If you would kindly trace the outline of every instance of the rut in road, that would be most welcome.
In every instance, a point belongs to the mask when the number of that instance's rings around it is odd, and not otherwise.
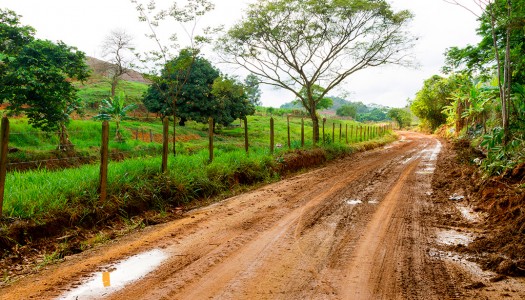
[[[432,167],[439,144],[435,138],[408,132],[406,138],[387,147],[351,156],[314,171],[299,175],[211,206],[189,213],[187,218],[159,226],[138,236],[123,241],[84,260],[72,261],[42,274],[42,280],[6,289],[1,297],[38,295],[47,298],[58,296],[71,278],[79,278],[95,266],[131,254],[161,246],[170,258],[149,275],[117,292],[105,296],[109,299],[373,299],[417,299],[462,298],[454,283],[457,272],[442,262],[427,255],[432,234],[425,221],[425,214],[430,214],[433,208],[426,194],[430,189]]]
[[[249,214],[238,231],[235,218],[219,222],[228,228],[227,236],[214,237],[219,232],[210,230],[199,239],[215,246],[209,251],[203,250],[186,266],[174,260],[171,271],[152,281],[153,289],[143,294],[145,298],[186,299],[216,298],[221,299],[323,299],[356,299],[360,296],[366,299],[382,296],[389,299],[425,296],[429,298],[454,298],[457,294],[447,276],[445,267],[436,268],[437,261],[432,263],[421,245],[415,245],[416,239],[425,238],[417,214],[417,193],[424,198],[424,190],[407,190],[409,180],[414,182],[418,166],[421,170],[422,153],[436,146],[437,140],[424,139],[417,141],[407,141],[397,144],[394,148],[375,151],[305,175],[254,194],[252,199],[268,199],[263,202],[272,212]],[[144,289],[139,286],[114,295],[114,299],[123,299]],[[430,187],[430,174],[420,174],[426,182],[426,189]],[[354,274],[363,274],[355,285]],[[190,246],[186,253],[198,250]],[[378,229],[373,222],[384,225]],[[414,197],[403,198],[407,193]]]

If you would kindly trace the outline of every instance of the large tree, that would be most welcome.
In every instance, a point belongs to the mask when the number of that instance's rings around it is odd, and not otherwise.
[[[479,13],[469,7],[465,1],[457,0],[443,0],[450,3],[464,7],[476,15],[481,22],[477,32],[483,39],[476,45],[469,45],[464,48],[453,47],[447,51],[447,70],[455,69],[459,67],[465,67],[470,72],[480,71],[485,72],[493,68],[497,74],[499,94],[501,106],[501,124],[504,130],[504,143],[508,142],[511,137],[509,123],[512,115],[518,116],[520,112],[514,108],[519,105],[512,103],[513,83],[525,84],[525,60],[523,54],[525,50],[525,37],[523,33],[525,26],[525,0],[471,0],[482,11]]]
[[[435,130],[441,125],[446,123],[447,119],[447,115],[445,109],[453,103],[453,95],[464,83],[464,77],[459,75],[455,75],[445,78],[434,74],[432,77],[424,81],[423,88],[417,92],[416,97],[411,104],[410,108],[415,115],[421,119],[431,130]]]
[[[248,115],[252,115],[255,111],[255,107],[253,102],[249,100],[248,94],[246,92],[246,87],[240,82],[234,78],[226,76],[220,76],[214,80],[211,93],[213,94],[215,104],[213,105],[214,113],[214,122],[226,125],[230,124],[236,119],[242,119]]]
[[[59,149],[71,149],[72,145],[68,138],[66,127],[70,114],[81,107],[80,100],[77,96],[77,91],[71,84],[70,79],[86,80],[89,75],[89,69],[85,62],[85,54],[61,42],[56,44],[50,41],[34,39],[32,28],[20,25],[17,16],[13,12],[0,10],[0,18],[8,22],[0,24],[0,34],[2,38],[0,53],[2,58],[0,78],[0,101],[9,103],[8,110],[14,114],[24,113],[32,126],[47,131],[57,131],[59,138]]]
[[[164,101],[163,95],[170,93],[179,95],[176,104],[177,114],[180,118],[180,125],[184,125],[185,120],[192,120],[204,123],[212,116],[214,123],[228,125],[237,118],[241,118],[254,112],[254,106],[248,99],[244,85],[236,80],[227,76],[220,76],[220,72],[206,59],[197,55],[193,60],[191,68],[184,85],[180,86],[169,85],[170,80],[176,80],[180,76],[172,69],[179,69],[179,72],[185,72],[185,68],[177,68],[177,65],[188,63],[188,58],[192,54],[183,50],[178,57],[168,62],[160,78],[161,84],[151,85],[143,100],[145,105],[151,112],[158,112],[167,115],[171,114],[172,105]],[[169,88],[180,88],[180,90],[168,92]]]
[[[344,105],[343,105],[336,110],[336,115],[341,116],[351,117],[351,118],[355,119],[357,115],[357,106],[350,104],[346,104]]]
[[[132,59],[134,48],[133,41],[133,37],[124,30],[122,29],[114,29],[106,36],[102,44],[102,55],[109,63],[104,65],[105,71],[110,80],[111,88],[111,98],[115,98],[116,88],[123,75],[130,72],[132,65]]]
[[[387,114],[390,118],[398,123],[400,129],[402,129],[410,125],[412,121],[412,117],[410,112],[408,109],[402,108],[393,108],[389,110]]]
[[[335,88],[351,75],[360,70],[386,64],[408,64],[406,53],[412,46],[412,39],[405,30],[406,23],[413,17],[407,10],[394,12],[385,0],[340,0],[318,1],[288,0],[261,0],[250,6],[244,19],[232,27],[225,36],[220,39],[217,46],[225,61],[240,65],[259,77],[262,83],[283,88],[294,93],[304,107],[308,111],[313,122],[313,142],[319,141],[319,118],[317,114],[317,103],[323,99],[327,93]],[[313,92],[315,86],[323,86],[324,92],[315,97]],[[307,93],[299,93],[303,88]]]
[[[246,93],[250,102],[255,106],[260,106],[262,105],[261,100],[261,91],[259,85],[259,80],[256,75],[250,74],[245,78],[245,79],[244,83],[246,91]]]
[[[164,68],[160,77],[154,80],[154,84],[149,87],[148,91],[145,95],[143,102],[149,111],[163,114],[164,115],[174,115],[173,112],[176,108],[175,114],[181,119],[179,124],[184,125],[185,119],[196,119],[196,115],[201,115],[200,110],[205,110],[212,99],[211,90],[214,80],[221,74],[209,61],[202,57],[194,55],[190,49],[183,49],[177,57],[169,61]],[[178,95],[175,99],[166,100],[166,95]],[[184,84],[178,84],[173,82],[179,81],[184,76]]]
[[[131,0],[139,14],[139,21],[147,23],[151,34],[146,35],[155,43],[156,49],[147,52],[142,55],[138,55],[140,61],[144,63],[145,68],[149,68],[149,73],[155,76],[162,72],[174,72],[168,81],[158,80],[152,83],[157,87],[158,96],[162,97],[163,101],[171,105],[170,110],[164,109],[163,112],[170,112],[173,116],[173,135],[172,144],[173,154],[176,155],[176,140],[177,104],[179,96],[178,92],[182,91],[183,86],[187,83],[189,75],[195,59],[204,45],[210,42],[210,36],[215,33],[218,29],[209,28],[199,28],[198,23],[208,12],[214,9],[214,4],[207,0],[187,0],[184,6],[179,6],[175,0],[168,8],[164,8],[158,7],[155,0],[148,0],[146,4],[144,0]],[[188,41],[185,48],[191,55],[184,62],[174,66],[170,69],[166,68],[169,61],[173,59],[180,46],[178,43],[179,39],[177,32],[170,34],[167,42],[157,30],[161,23],[169,20],[174,21],[177,27],[182,27]],[[162,76],[159,78],[166,78],[166,76]],[[170,24],[172,29],[174,24]]]

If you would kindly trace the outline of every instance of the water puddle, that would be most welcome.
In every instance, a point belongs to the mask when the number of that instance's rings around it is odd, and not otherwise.
[[[408,158],[407,158],[400,163],[402,164],[407,164],[419,157],[419,155],[415,155],[417,156],[412,156]]]
[[[348,205],[356,205],[361,204],[364,202],[361,200],[353,199],[349,199],[345,201]]]
[[[463,217],[465,219],[470,222],[476,222],[480,220],[480,218],[479,214],[473,211],[471,207],[466,206],[459,204],[456,205],[456,206],[458,210],[459,210]]]
[[[436,164],[437,158],[442,149],[442,144],[438,141],[435,147],[431,149],[426,149],[421,151],[421,155],[423,156],[423,160],[421,166],[422,168],[415,173],[417,174],[430,175],[434,174],[434,173],[436,169]]]
[[[477,263],[470,261],[468,257],[462,256],[458,254],[450,252],[440,251],[432,248],[429,252],[430,257],[434,257],[451,262],[460,266],[467,271],[472,274],[480,278],[489,279],[494,276],[494,273],[487,271],[483,271]]]
[[[472,242],[474,238],[470,235],[466,233],[462,233],[454,230],[442,230],[437,232],[437,242],[444,245],[448,245],[452,246],[461,245],[459,244],[466,246]]]
[[[166,253],[156,249],[140,254],[136,255],[112,265],[105,267],[105,272],[97,272],[92,275],[79,286],[71,290],[57,299],[98,299],[121,289],[126,285],[143,277],[159,266],[167,257]]]
[[[437,161],[438,156],[442,149],[442,144],[438,141],[436,146],[431,150],[431,154],[429,160],[433,162]]]

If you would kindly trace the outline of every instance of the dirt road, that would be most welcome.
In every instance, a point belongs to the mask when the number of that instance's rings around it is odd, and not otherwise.
[[[464,258],[449,251],[445,242],[439,243],[443,228],[435,228],[436,219],[461,215],[446,201],[433,202],[431,181],[442,144],[437,139],[416,133],[402,133],[401,140],[387,147],[351,156],[310,172],[284,180],[205,208],[190,212],[182,219],[169,223],[150,227],[97,249],[74,256],[35,275],[23,279],[0,291],[0,299],[58,298],[74,299],[385,299],[498,299],[504,295],[508,299],[525,297],[523,281],[512,279],[494,282]]]

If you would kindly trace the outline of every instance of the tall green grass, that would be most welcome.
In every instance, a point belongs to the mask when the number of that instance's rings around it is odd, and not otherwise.
[[[7,216],[25,218],[45,218],[59,212],[76,215],[95,210],[102,206],[122,207],[133,206],[136,201],[146,205],[159,206],[175,203],[179,204],[198,198],[216,195],[238,184],[250,184],[274,179],[279,176],[277,172],[280,157],[288,151],[287,140],[287,117],[275,117],[275,142],[281,146],[275,149],[274,156],[270,155],[269,142],[270,123],[268,117],[250,116],[248,120],[250,147],[248,156],[244,151],[244,127],[224,127],[215,137],[215,160],[208,164],[206,125],[188,121],[186,126],[177,128],[177,135],[182,136],[192,136],[191,140],[177,142],[177,157],[169,156],[169,173],[160,174],[160,144],[134,140],[134,130],[138,129],[157,134],[162,134],[162,125],[158,119],[151,122],[127,121],[122,124],[127,138],[126,143],[118,143],[112,140],[114,133],[114,123],[110,129],[111,140],[110,147],[111,151],[125,151],[141,156],[120,162],[111,162],[109,166],[109,203],[98,203],[97,189],[99,177],[99,165],[85,165],[77,168],[54,171],[42,169],[23,172],[11,172],[7,174],[4,207],[4,211]],[[353,152],[368,148],[372,145],[385,143],[392,139],[391,135],[376,138],[373,142],[359,142],[355,130],[356,122],[335,120],[326,122],[325,134],[330,137],[322,147],[328,160]],[[90,121],[73,121],[69,126],[71,140],[76,145],[76,149],[83,148],[89,153],[98,154],[101,139],[100,122]],[[29,132],[22,139],[22,134],[13,134],[10,138],[10,145],[35,151],[43,151],[56,147],[50,134],[49,140],[42,142],[42,137],[22,119],[16,119],[11,122],[13,132]],[[300,149],[301,118],[290,118],[291,149]],[[310,120],[305,119],[305,148],[312,148],[312,128]],[[346,123],[354,128],[349,139],[350,144],[346,145],[345,130]],[[335,141],[331,141],[333,121],[336,125]],[[343,134],[340,144],[338,124],[342,124]],[[32,135],[37,140],[30,140]]]
[[[216,151],[216,158],[211,164],[207,162],[209,154],[205,151],[201,151],[194,155],[170,157],[168,166],[169,173],[160,175],[161,157],[131,159],[121,162],[113,162],[109,164],[108,182],[110,199],[119,199],[119,205],[126,206],[126,200],[132,200],[129,196],[142,192],[160,201],[172,201],[183,202],[200,197],[207,197],[217,194],[235,184],[235,172],[242,173],[249,178],[250,183],[262,181],[273,176],[271,172],[272,158],[264,151],[253,151],[248,155],[240,150],[226,152],[220,150]],[[54,172],[43,169],[26,172],[12,172],[7,174],[5,192],[4,211],[7,216],[25,218],[44,217],[59,211],[73,211],[79,208],[91,207],[97,205],[105,205],[98,202],[97,190],[99,179],[99,165],[87,165],[79,168],[69,169]],[[177,198],[160,200],[167,192],[162,190],[163,185],[170,187],[168,193]]]

